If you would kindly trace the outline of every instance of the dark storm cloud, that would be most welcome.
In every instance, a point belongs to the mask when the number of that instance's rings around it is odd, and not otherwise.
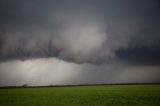
[[[13,60],[17,59],[24,60],[33,58],[50,57],[54,57],[68,61],[80,63],[86,62],[100,64],[100,63],[109,62],[115,58],[119,58],[123,60],[129,59],[137,62],[140,61],[133,58],[134,53],[138,59],[143,53],[147,55],[142,59],[141,63],[145,62],[145,58],[149,56],[153,57],[152,62],[157,62],[157,59],[154,58],[154,51],[151,50],[153,47],[159,51],[160,39],[160,4],[159,0],[123,0],[119,1],[113,0],[86,0],[88,1],[71,0],[67,1],[63,0],[30,0],[26,1],[18,0],[10,1],[12,0],[1,0],[0,3],[0,60],[2,61]],[[147,52],[143,50],[144,46],[148,48]],[[132,48],[134,52],[129,52]],[[136,52],[137,50],[141,50],[141,52]],[[116,51],[125,51],[120,53]],[[127,53],[132,54],[132,55],[127,55]],[[126,54],[127,56],[122,55],[120,54]],[[155,56],[159,56],[158,54]]]
[[[154,48],[143,47],[139,48],[131,48],[131,49],[129,48],[124,50],[120,50],[116,51],[116,55],[121,59],[125,60],[128,64],[134,65],[138,66],[136,65],[160,65],[160,48],[158,47]]]

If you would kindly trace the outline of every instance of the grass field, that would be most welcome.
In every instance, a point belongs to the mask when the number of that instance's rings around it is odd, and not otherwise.
[[[160,85],[105,85],[103,86],[92,86],[62,87],[56,87],[36,88],[18,88],[4,89],[0,89],[0,106],[160,106]]]

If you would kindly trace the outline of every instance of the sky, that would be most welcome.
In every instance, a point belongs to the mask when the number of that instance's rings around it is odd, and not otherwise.
[[[26,84],[31,86],[52,85],[65,85],[115,83],[160,83],[160,0],[0,0],[0,86],[20,86]]]

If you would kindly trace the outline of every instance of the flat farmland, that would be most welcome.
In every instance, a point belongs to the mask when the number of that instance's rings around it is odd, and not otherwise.
[[[160,106],[160,85],[97,85],[93,86],[81,86],[61,87],[50,87],[30,88],[4,88],[0,89],[0,106]]]

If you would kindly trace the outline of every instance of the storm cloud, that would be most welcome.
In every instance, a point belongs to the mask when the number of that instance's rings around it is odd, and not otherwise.
[[[127,1],[123,0],[118,2],[112,1],[71,1],[73,0],[65,1],[43,1],[39,0],[31,1],[9,1],[1,0],[1,26],[1,36],[0,40],[1,46],[0,56],[1,60],[21,59],[20,60],[32,58],[50,57],[54,57],[68,61],[80,63],[101,63],[110,61],[117,56],[115,52],[121,49],[136,48],[147,47],[151,47],[159,46],[160,36],[160,20],[160,10],[158,1]]]
[[[33,61],[34,64],[36,60],[55,59],[62,61],[66,64],[75,64],[81,67],[85,66],[86,68],[76,68],[79,70],[87,70],[82,73],[91,73],[91,82],[87,76],[84,82],[80,78],[76,81],[81,81],[81,83],[96,83],[100,82],[104,83],[109,81],[110,78],[101,77],[104,79],[99,81],[95,75],[104,76],[101,74],[108,75],[113,75],[113,78],[122,78],[114,76],[119,75],[128,67],[159,67],[160,63],[160,0],[123,0],[119,1],[113,0],[52,0],[29,0],[25,1],[19,0],[1,0],[0,3],[0,64],[1,76],[6,72],[3,70],[8,70],[11,68],[3,68],[1,64],[15,63],[17,71],[19,64],[25,64],[29,61]],[[97,72],[94,70],[111,70],[109,71],[105,71]],[[2,77],[1,82],[10,77]],[[119,70],[113,68],[118,66]],[[155,73],[159,73],[157,68]],[[78,76],[86,76],[84,74]],[[125,73],[125,76],[130,75]],[[109,69],[106,67],[113,67]],[[53,63],[51,62],[47,64]]]

